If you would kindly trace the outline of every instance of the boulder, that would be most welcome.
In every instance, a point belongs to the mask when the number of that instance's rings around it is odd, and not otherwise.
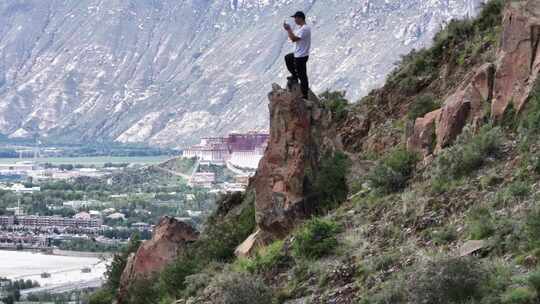
[[[408,150],[420,152],[425,158],[433,152],[439,151],[453,142],[461,132],[464,126],[469,123],[479,126],[486,115],[486,109],[492,97],[495,68],[493,64],[486,64],[481,66],[467,76],[455,93],[449,96],[444,102],[441,108],[426,114],[425,116],[416,119],[411,134],[408,135],[407,142]]]
[[[466,242],[459,248],[459,256],[462,257],[472,255],[476,253],[486,247],[486,241],[482,240],[470,240]]]
[[[488,63],[479,67],[464,80],[460,87],[456,92],[446,99],[443,106],[436,129],[436,137],[437,143],[436,152],[453,143],[453,142],[461,132],[464,126],[468,123],[479,126],[486,115],[486,109],[490,102],[492,97],[495,68],[493,64]]]
[[[429,113],[428,113],[423,117],[416,119],[413,129],[412,134],[407,140],[407,149],[410,151],[414,151],[420,153],[424,157],[426,157],[432,153],[435,142],[435,135],[436,123],[439,118],[441,113],[441,109],[438,109]]]
[[[267,235],[262,230],[258,229],[252,234],[243,242],[235,249],[235,255],[238,257],[248,257],[253,256],[257,249],[269,242],[270,242],[271,238]]]
[[[500,45],[497,56],[497,71],[495,77],[495,84],[493,100],[491,112],[493,118],[500,120],[511,103],[515,111],[519,112],[523,109],[540,69],[540,52],[539,48],[540,38],[540,5],[538,0],[527,0],[529,1],[510,2],[505,11],[503,22],[503,30]]]
[[[199,234],[192,226],[173,217],[163,217],[155,228],[153,235],[151,239],[142,243],[137,252],[129,257],[125,268],[121,276],[120,289],[118,295],[118,304],[124,303],[125,296],[129,289],[129,286],[138,280],[148,278],[160,271],[167,265],[172,262],[185,247],[186,243],[194,241],[198,239]]]

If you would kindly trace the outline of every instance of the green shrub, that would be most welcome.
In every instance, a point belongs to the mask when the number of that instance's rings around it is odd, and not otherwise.
[[[189,297],[194,296],[201,290],[202,290],[208,286],[211,281],[212,277],[208,274],[204,272],[200,272],[192,275],[186,276],[184,280],[185,288],[183,295]]]
[[[110,291],[106,289],[100,289],[91,295],[89,299],[89,304],[108,304],[113,303],[114,297],[113,293]]]
[[[428,263],[423,267],[416,271],[409,282],[409,291],[412,303],[468,303],[468,301],[477,300],[481,299],[484,294],[484,287],[483,285],[488,278],[488,273],[484,266],[479,260],[472,258],[442,258]]]
[[[494,220],[490,212],[487,208],[476,208],[471,211],[468,218],[468,227],[470,234],[470,238],[474,240],[479,240],[487,238],[493,235],[495,231],[495,225]]]
[[[324,93],[320,94],[320,98],[322,103],[331,111],[333,119],[339,121],[346,118],[348,110],[347,110],[349,102],[345,97],[346,92],[342,91],[325,91]]]
[[[201,270],[202,264],[197,257],[182,255],[175,262],[169,265],[160,273],[159,281],[161,292],[174,298],[178,298],[186,287],[186,277],[194,274]]]
[[[238,215],[227,219],[223,221],[219,221],[212,217],[208,219],[204,232],[204,236],[200,239],[194,245],[196,253],[195,256],[204,261],[212,261],[227,262],[232,261],[235,257],[234,252],[235,248],[253,232],[256,226],[255,219],[254,194],[248,192]]]
[[[407,149],[400,148],[393,151],[378,162],[374,169],[368,174],[368,179],[373,187],[384,193],[389,193],[396,192],[406,187],[409,180],[412,176],[417,162],[418,162],[419,158],[418,154],[405,150]]]
[[[284,241],[276,241],[275,242],[264,248],[259,249],[253,258],[240,258],[237,262],[238,266],[243,270],[247,271],[254,274],[259,274],[267,272],[273,269],[278,265],[286,262],[286,257],[283,251]]]
[[[402,283],[402,280],[395,280],[386,283],[374,294],[365,297],[358,303],[363,304],[390,304],[409,303],[405,300],[407,300],[406,291]]]
[[[439,229],[433,230],[431,231],[430,235],[431,239],[435,245],[439,246],[443,245],[448,244],[456,240],[458,236],[456,228],[453,226],[447,226]]]
[[[157,285],[153,279],[140,279],[131,283],[126,296],[125,302],[132,304],[158,304],[160,299],[160,293]]]
[[[442,151],[435,160],[431,174],[436,179],[457,179],[466,176],[470,174],[482,166],[489,157],[499,157],[501,145],[502,131],[498,128],[491,128],[491,126],[485,126],[480,130],[478,134],[474,135],[469,128],[465,128],[460,136],[459,135],[454,145]]]
[[[336,236],[340,229],[337,223],[333,221],[317,218],[313,218],[305,223],[294,235],[294,240],[292,244],[292,248],[294,256],[310,259],[315,259],[326,255],[332,252],[338,244]]]
[[[505,304],[531,304],[536,303],[536,296],[534,292],[527,288],[522,287],[518,287],[518,288],[513,289],[505,293],[502,298],[502,303]]]
[[[528,244],[530,248],[535,248],[540,247],[540,208],[535,208],[528,213],[525,223],[525,231],[527,236]]]
[[[530,135],[536,135],[540,134],[540,78],[535,83],[526,106],[525,113],[525,117],[521,121],[521,125],[520,123],[521,130]]]
[[[518,199],[523,199],[530,195],[531,190],[529,184],[525,182],[521,181],[517,181],[512,183],[508,186],[507,191],[508,196]]]
[[[274,296],[271,289],[259,278],[250,275],[246,273],[229,272],[225,271],[214,278],[209,287],[214,291],[212,303],[219,304],[252,304],[256,303],[261,304],[272,304]]]
[[[536,270],[538,271],[533,272],[529,275],[528,280],[529,286],[538,294],[536,295],[540,295],[540,271]]]
[[[327,154],[322,158],[318,174],[315,180],[314,186],[314,190],[320,202],[319,207],[321,209],[330,209],[335,207],[340,203],[346,200],[348,192],[348,188],[346,178],[351,166],[349,158],[343,152],[336,151],[336,152]]]
[[[440,104],[433,95],[428,94],[422,95],[416,98],[414,102],[411,106],[407,115],[409,120],[415,120],[420,117],[422,117],[426,114],[440,107]]]
[[[400,256],[398,252],[384,252],[382,253],[377,255],[370,260],[370,266],[373,270],[378,271],[386,271],[390,268],[395,265],[399,262]]]

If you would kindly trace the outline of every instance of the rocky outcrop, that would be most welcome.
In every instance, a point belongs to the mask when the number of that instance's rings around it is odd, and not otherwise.
[[[508,4],[504,15],[503,24],[503,30],[499,49],[497,57],[497,70],[495,78],[494,99],[492,105],[492,116],[496,119],[500,119],[509,105],[512,104],[514,109],[518,112],[523,109],[530,92],[540,69],[540,52],[539,48],[540,38],[540,3],[536,0],[529,0],[527,1],[512,1]]]
[[[256,196],[256,213],[257,223],[263,234],[268,234],[279,237],[287,234],[298,219],[312,213],[314,202],[310,200],[310,187],[317,172],[320,153],[321,129],[323,117],[325,112],[317,98],[312,95],[309,100],[302,99],[298,87],[294,87],[291,91],[283,89],[274,83],[272,91],[269,95],[270,127],[270,137],[267,149],[264,156],[259,165],[257,173],[253,180]]]
[[[495,64],[488,63],[478,68],[470,76],[466,78],[458,89],[444,101],[442,108],[417,119],[414,124],[414,129],[407,141],[408,148],[421,153],[425,156],[438,151],[451,144],[461,132],[464,126],[469,123],[476,127],[482,124],[487,114],[487,109],[491,108],[491,117],[495,120],[500,120],[511,104],[516,113],[523,110],[540,70],[540,3],[536,0],[509,2],[506,7],[504,15],[502,36]],[[435,126],[435,136],[431,133]],[[430,149],[435,146],[434,152]]]
[[[198,239],[199,233],[190,225],[171,217],[163,217],[155,228],[152,239],[144,242],[139,248],[136,253],[130,256],[121,277],[120,289],[118,295],[118,303],[122,304],[129,289],[129,286],[138,280],[148,278],[160,271],[167,265],[172,262],[185,247],[186,243],[194,241]]]
[[[486,109],[492,97],[493,86],[494,68],[493,64],[485,64],[469,75],[456,92],[447,98],[444,102],[441,108],[426,114],[426,115],[415,120],[412,135],[408,137],[407,144],[409,149],[419,152],[425,157],[434,152],[436,152],[451,144],[461,132],[464,126],[468,123],[479,125],[486,116]]]

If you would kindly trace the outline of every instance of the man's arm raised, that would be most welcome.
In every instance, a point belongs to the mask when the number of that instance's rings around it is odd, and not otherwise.
[[[284,28],[287,32],[290,40],[294,42],[301,40],[301,38],[295,35],[292,29],[289,24],[285,23],[284,24]]]

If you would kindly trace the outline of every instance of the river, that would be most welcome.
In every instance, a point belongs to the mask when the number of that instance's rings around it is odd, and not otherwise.
[[[50,255],[25,251],[12,251],[0,250],[0,277],[6,277],[12,279],[36,280],[41,286],[46,287],[58,286],[95,281],[101,279],[106,269],[106,262],[98,258],[90,257],[82,257]],[[84,274],[81,270],[85,267],[89,267],[92,271]],[[41,274],[45,272],[52,274],[49,278],[42,278]]]

